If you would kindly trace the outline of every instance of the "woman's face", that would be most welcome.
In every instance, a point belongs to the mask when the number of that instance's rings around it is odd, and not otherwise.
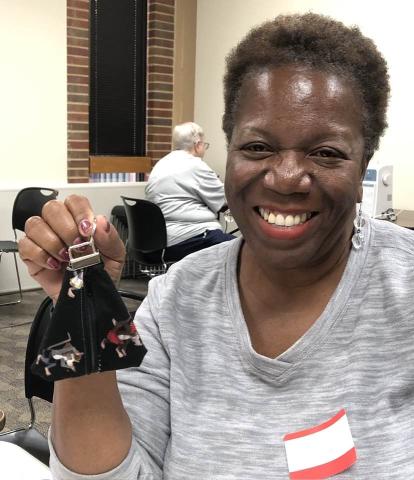
[[[297,66],[286,66],[266,70],[246,78],[242,86],[228,156],[225,185],[228,204],[249,248],[257,258],[277,268],[298,268],[318,265],[337,251],[339,255],[344,249],[351,236],[356,202],[360,201],[362,192],[361,181],[365,166],[363,162],[364,143],[362,132],[362,115],[360,106],[350,84],[335,75]]]

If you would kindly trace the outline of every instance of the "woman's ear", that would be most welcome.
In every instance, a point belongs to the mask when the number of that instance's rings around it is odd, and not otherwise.
[[[369,159],[368,157],[364,155],[361,162],[361,170],[360,183],[358,188],[358,192],[357,199],[358,197],[357,203],[361,203],[362,202],[363,192],[363,182],[369,162],[372,157],[372,155],[369,156]]]
[[[362,202],[363,194],[363,189],[362,180],[360,184],[359,183],[357,198],[357,203],[361,203]]]
[[[366,171],[369,163],[373,155],[374,154],[369,154],[369,155],[365,153],[361,161],[361,182],[362,182],[365,176]]]

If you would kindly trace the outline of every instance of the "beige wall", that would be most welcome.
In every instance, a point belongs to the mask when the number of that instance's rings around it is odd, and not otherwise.
[[[394,208],[414,209],[414,157],[411,142],[413,123],[411,117],[414,106],[414,90],[411,85],[413,76],[412,47],[412,23],[414,8],[411,2],[403,0],[396,0],[391,3],[372,0],[349,0],[345,3],[341,0],[251,0],[198,0],[195,99],[195,120],[202,125],[211,144],[205,160],[224,178],[226,152],[224,136],[221,130],[221,118],[223,110],[222,89],[222,78],[224,70],[224,58],[227,53],[252,26],[281,13],[290,13],[312,11],[330,15],[343,21],[347,24],[358,24],[363,33],[373,38],[389,63],[391,79],[392,95],[388,119],[389,128],[381,143],[380,149],[373,158],[373,162],[382,164],[389,163],[394,164]]]
[[[413,76],[411,25],[414,9],[410,1],[396,0],[391,4],[369,0],[349,0],[345,2],[336,0],[203,0],[198,0],[194,120],[202,125],[211,144],[206,160],[224,177],[226,151],[224,137],[221,130],[222,100],[222,79],[225,55],[246,32],[252,26],[279,13],[314,11],[329,14],[348,23],[357,23],[365,34],[373,37],[388,60],[392,84],[392,98],[389,113],[389,129],[373,161],[380,163],[391,162],[394,166],[394,208],[414,208],[414,199],[412,183],[414,179],[414,163],[410,142],[412,125],[410,116],[414,102],[414,92],[410,83]],[[0,148],[2,171],[1,186],[11,182],[66,182],[66,2],[62,0],[0,0],[0,56],[1,60],[0,117]],[[184,3],[196,4],[195,0],[179,0]],[[189,115],[182,110],[177,119]]]
[[[48,181],[66,181],[67,126],[66,121],[66,0],[0,0],[0,57],[1,61],[0,94],[0,161],[2,168],[0,185],[28,181],[38,183]]]

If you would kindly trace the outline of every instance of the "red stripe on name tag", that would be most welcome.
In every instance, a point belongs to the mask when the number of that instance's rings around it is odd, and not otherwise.
[[[307,469],[290,473],[288,477],[292,480],[319,480],[324,479],[337,474],[347,469],[354,464],[357,458],[356,455],[356,449],[352,448],[342,456],[332,461],[322,465],[316,466],[312,468]]]
[[[319,425],[301,431],[290,433],[285,435],[283,439],[285,441],[291,440],[309,435],[323,430],[327,428],[335,423],[342,417],[346,414],[345,409],[342,409],[333,417],[327,421]]]

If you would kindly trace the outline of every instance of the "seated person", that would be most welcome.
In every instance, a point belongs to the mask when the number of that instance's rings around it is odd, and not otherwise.
[[[176,261],[191,253],[216,244],[233,239],[232,235],[224,233],[220,224],[217,219],[217,213],[226,208],[226,202],[223,184],[215,173],[202,159],[209,145],[204,140],[204,133],[200,126],[192,122],[188,122],[176,126],[173,131],[173,151],[158,161],[151,172],[146,189],[146,199],[156,204],[161,208],[166,221],[168,246],[164,257],[166,261]]]

